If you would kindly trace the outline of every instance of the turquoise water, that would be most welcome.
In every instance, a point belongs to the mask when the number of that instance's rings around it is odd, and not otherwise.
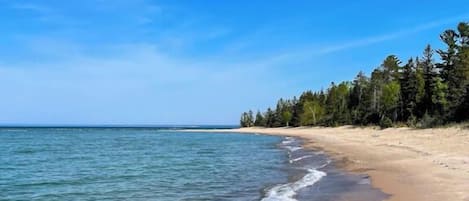
[[[191,133],[150,129],[113,129],[109,128],[93,129],[35,128],[7,129],[0,129],[0,200],[154,200],[163,201],[186,200],[259,200],[265,195],[265,189],[288,181],[288,172],[284,170],[288,164],[286,151],[277,146],[283,139],[279,137],[254,135]]]

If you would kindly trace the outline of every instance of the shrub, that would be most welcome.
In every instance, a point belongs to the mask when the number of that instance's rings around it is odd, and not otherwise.
[[[444,122],[442,118],[438,116],[432,116],[427,113],[425,113],[421,119],[417,126],[420,128],[432,128],[443,124]]]
[[[417,117],[413,115],[412,115],[408,118],[407,122],[407,126],[412,127],[417,127],[418,121]]]
[[[380,123],[380,127],[384,129],[384,128],[388,128],[393,126],[393,124],[392,120],[388,117],[385,117],[381,119]]]

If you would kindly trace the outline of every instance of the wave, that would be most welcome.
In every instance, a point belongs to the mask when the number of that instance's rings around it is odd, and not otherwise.
[[[10,132],[26,132],[29,130],[25,129],[6,129],[3,131]]]
[[[297,181],[291,183],[283,184],[278,185],[273,187],[269,190],[268,191],[265,196],[261,201],[298,201],[293,197],[297,194],[298,190],[302,189],[306,187],[314,185],[317,182],[323,177],[327,175],[326,173],[315,169],[308,169],[308,172],[304,177]]]
[[[286,148],[291,152],[293,152],[303,149],[303,147],[297,146],[285,146],[285,148]]]
[[[293,159],[289,160],[290,163],[296,162],[307,158],[314,157],[311,155],[306,155]]]
[[[291,138],[287,138],[289,137],[285,138],[285,140],[281,142],[281,143],[285,145],[285,144],[289,144],[294,142],[295,140]]]

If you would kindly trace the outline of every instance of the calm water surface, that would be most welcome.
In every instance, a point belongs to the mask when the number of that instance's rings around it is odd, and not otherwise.
[[[49,129],[43,128],[7,129],[0,129],[0,200],[157,200],[161,201],[188,200],[260,200],[264,195],[265,189],[288,180],[288,173],[285,169],[288,162],[285,150],[279,149],[278,144],[282,141],[281,137],[232,134],[217,134],[189,133],[149,129]]]
[[[189,133],[175,130],[143,128],[0,128],[0,200],[141,200],[174,201],[331,201],[339,200],[368,201],[382,200],[388,196],[372,187],[367,176],[351,174],[337,170],[325,154],[319,151],[303,149],[301,140],[294,138],[247,134],[199,133]]]

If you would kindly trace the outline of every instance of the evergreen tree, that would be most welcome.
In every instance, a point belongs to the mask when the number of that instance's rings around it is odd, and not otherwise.
[[[443,62],[436,65],[439,69],[441,77],[443,81],[448,83],[451,82],[450,78],[450,74],[454,71],[455,65],[457,58],[457,48],[458,48],[457,44],[458,34],[453,30],[446,30],[440,35],[440,39],[447,45],[447,50],[437,50],[437,52],[440,56]],[[451,84],[452,85],[455,83]]]
[[[303,92],[298,100],[295,96],[292,100],[280,99],[277,103],[275,110],[268,108],[264,115],[257,111],[255,122],[252,116],[252,111],[244,112],[241,117],[240,124],[244,127],[255,126],[278,127],[282,126],[321,125],[332,126],[350,124],[378,124],[384,127],[388,127],[399,121],[414,125],[418,122],[424,126],[431,126],[450,121],[460,121],[469,119],[469,25],[466,21],[458,25],[457,30],[446,30],[439,36],[447,46],[445,50],[435,50],[441,56],[441,63],[435,63],[433,59],[433,51],[430,45],[426,46],[421,58],[410,59],[403,67],[397,56],[393,55],[387,56],[380,66],[373,70],[369,78],[361,71],[352,82],[342,82],[338,85],[332,82],[329,88],[325,91],[321,90],[317,92],[307,91]]]
[[[435,81],[435,83],[432,96],[432,101],[434,104],[435,113],[440,116],[444,116],[443,115],[447,109],[448,105],[447,96],[448,91],[448,87],[446,83],[443,82],[442,78],[438,77],[437,77]]]
[[[446,30],[440,37],[447,46],[447,51],[439,50],[438,52],[440,55],[443,62],[439,66],[443,80],[443,82],[447,84],[448,88],[448,98],[447,96],[448,104],[448,118],[453,118],[457,108],[460,104],[460,100],[463,94],[463,88],[461,85],[463,78],[458,70],[458,51],[459,47],[458,45],[459,35],[453,30]]]
[[[424,72],[422,63],[419,58],[418,56],[416,59],[416,73],[417,91],[416,98],[417,108],[416,115],[418,115],[418,117],[422,117],[424,113],[422,108],[423,104],[422,104],[425,94],[425,85]]]
[[[417,79],[416,67],[414,62],[411,57],[406,65],[404,65],[400,82],[401,88],[401,94],[402,102],[401,100],[402,108],[402,120],[407,122],[410,118],[415,116],[414,113],[416,109],[417,103],[418,86]]]
[[[244,112],[241,117],[240,122],[240,126],[243,127],[252,127],[254,123],[253,120],[253,114],[251,110],[248,112]]]
[[[326,108],[327,118],[325,123],[330,126],[334,126],[351,123],[351,120],[349,112],[348,107],[349,94],[350,84],[346,82],[343,82],[338,85],[331,83],[331,86],[328,91],[326,101]]]
[[[284,121],[283,114],[284,112],[289,110],[289,105],[288,101],[285,101],[285,100],[281,98],[277,103],[274,118],[275,116],[274,121],[272,126],[275,127],[280,127],[286,125],[287,122]]]
[[[382,89],[384,84],[384,77],[382,71],[378,69],[375,69],[372,73],[370,81],[370,87],[368,91],[368,95],[370,100],[370,103],[369,108],[367,112],[367,123],[371,123],[375,124],[379,123],[379,122],[381,118],[380,112],[382,107],[381,104]]]
[[[369,86],[369,79],[361,70],[358,75],[355,77],[350,94],[349,108],[351,113],[353,123],[358,124],[365,124],[364,117],[366,113],[367,107],[367,100],[366,91]]]
[[[469,22],[463,22],[458,24],[459,40],[459,45],[458,49],[457,58],[456,73],[459,73],[459,84],[460,90],[459,90],[461,98],[456,111],[455,117],[457,121],[460,121],[469,119]]]
[[[295,127],[300,126],[300,121],[301,123],[300,116],[302,111],[301,108],[302,106],[299,101],[296,97],[297,96],[294,96],[291,103],[292,117],[290,124],[290,125]]]
[[[261,127],[261,126],[265,126],[265,121],[263,116],[261,112],[259,111],[257,111],[256,116],[254,123],[254,126]]]
[[[383,78],[385,83],[400,79],[399,78],[399,66],[401,62],[400,61],[395,55],[391,55],[387,57],[386,58],[381,65],[381,69],[383,73]]]
[[[265,124],[266,127],[273,127],[275,122],[274,123],[275,119],[275,115],[271,108],[268,108],[264,116]]]
[[[433,50],[432,50],[430,45],[427,45],[424,51],[423,56],[422,62],[421,64],[423,68],[424,90],[424,95],[422,101],[422,106],[423,112],[432,115],[434,114],[435,104],[432,99],[434,95],[434,89],[436,89],[435,81],[437,80],[437,73],[435,69],[435,64],[434,66],[432,55],[433,57]]]

